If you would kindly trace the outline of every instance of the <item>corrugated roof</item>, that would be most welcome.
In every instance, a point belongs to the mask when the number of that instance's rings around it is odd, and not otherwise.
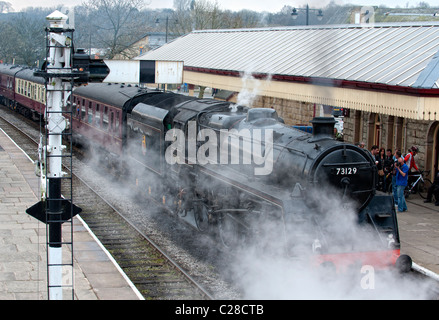
[[[416,23],[379,24],[362,26],[358,25],[313,26],[245,29],[209,30],[195,31],[161,47],[136,58],[144,60],[175,60],[184,61],[185,66],[210,69],[278,75],[282,75],[355,81],[407,87],[430,88],[438,88],[439,64],[431,61],[439,52],[439,23],[432,22]]]

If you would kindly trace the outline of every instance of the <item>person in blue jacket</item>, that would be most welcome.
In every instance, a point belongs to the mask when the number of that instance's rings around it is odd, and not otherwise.
[[[398,204],[398,212],[402,212],[407,211],[407,207],[404,194],[404,190],[406,187],[408,183],[408,176],[409,168],[405,163],[403,158],[402,157],[397,160],[399,161],[398,162],[396,168],[396,184],[397,188]]]

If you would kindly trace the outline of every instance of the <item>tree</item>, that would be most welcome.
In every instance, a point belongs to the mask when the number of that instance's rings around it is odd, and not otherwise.
[[[17,63],[33,66],[37,66],[37,61],[41,61],[45,56],[45,32],[46,22],[45,18],[50,12],[49,10],[40,8],[41,9],[31,8],[24,12],[20,12],[15,19],[14,25],[15,31],[18,36],[15,43],[16,49],[16,55]]]
[[[45,17],[54,9],[40,8],[27,8],[21,12],[15,13],[9,13],[5,15],[5,19],[0,26],[0,59],[10,63],[15,60],[17,64],[32,66],[38,65],[45,58],[45,33],[46,21]]]
[[[3,13],[13,12],[14,11],[12,6],[11,3],[4,1],[0,1],[0,14]]]
[[[6,22],[0,22],[0,30],[3,30],[0,33],[0,60],[6,63],[12,63],[15,57],[16,47],[16,40],[18,36],[14,27],[10,23]]]
[[[172,17],[173,21],[177,21],[178,23],[171,26],[171,32],[177,35],[184,35],[194,30],[213,29],[241,28],[248,27],[254,27],[261,26],[260,21],[262,21],[264,16],[263,14],[248,10],[243,10],[239,12],[233,12],[229,10],[222,10],[217,1],[213,2],[206,0],[174,0],[174,13]]]
[[[142,36],[146,30],[142,23],[140,10],[145,6],[145,0],[89,0],[84,4],[87,14],[87,20],[89,23],[88,29],[88,34],[94,45],[108,50],[106,56],[110,59],[121,53]]]

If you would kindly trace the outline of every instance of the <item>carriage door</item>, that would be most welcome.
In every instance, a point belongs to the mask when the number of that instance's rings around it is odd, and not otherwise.
[[[375,121],[375,132],[374,137],[375,135],[375,145],[379,146],[380,148],[381,144],[381,122],[380,115],[378,114],[376,114]]]
[[[433,180],[438,171],[439,163],[439,124],[436,128],[436,133],[434,141],[434,162],[433,175],[430,175],[430,176]]]

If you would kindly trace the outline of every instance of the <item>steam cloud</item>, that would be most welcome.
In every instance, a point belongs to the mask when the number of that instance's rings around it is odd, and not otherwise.
[[[244,299],[391,299],[428,299],[428,284],[399,273],[395,270],[376,270],[371,266],[354,265],[343,273],[336,273],[321,267],[312,267],[308,259],[312,253],[312,235],[296,238],[299,242],[293,247],[297,248],[288,257],[284,255],[270,254],[279,250],[270,250],[260,251],[260,242],[272,245],[273,239],[273,225],[268,225],[261,228],[268,228],[270,232],[258,232],[258,235],[267,234],[267,239],[258,239],[258,246],[250,244],[236,253],[230,268],[234,275],[233,280],[238,284],[244,295]],[[320,217],[320,226],[327,236],[332,237],[327,241],[333,246],[330,251],[341,252],[346,252],[350,250],[371,250],[378,248],[379,242],[376,235],[359,226],[357,222],[357,213],[338,198],[324,196],[326,192],[320,192],[319,197],[320,205],[308,214]],[[310,230],[309,225],[300,228],[297,232],[305,234]],[[307,256],[304,248],[309,252]]]
[[[253,104],[257,98],[260,92],[261,88],[261,81],[253,76],[253,73],[249,71],[246,71],[241,74],[242,88],[238,95],[237,100],[237,104],[242,106],[253,107]],[[271,74],[264,79],[268,82],[273,78]]]

